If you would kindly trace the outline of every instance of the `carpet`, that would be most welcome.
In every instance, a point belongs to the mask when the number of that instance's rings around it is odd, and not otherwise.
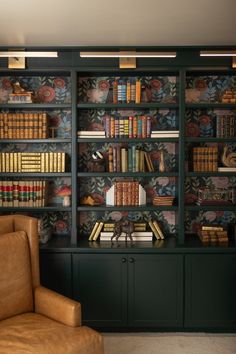
[[[105,354],[236,354],[236,334],[219,334],[197,333],[103,333],[105,348]]]

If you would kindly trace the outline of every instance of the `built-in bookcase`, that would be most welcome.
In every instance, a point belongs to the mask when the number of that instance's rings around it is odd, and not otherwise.
[[[72,110],[71,105],[72,101],[71,82],[70,72],[55,72],[43,71],[37,72],[29,71],[23,72],[0,72],[0,102],[1,132],[0,146],[1,154],[1,170],[0,174],[1,192],[0,212],[4,214],[15,213],[25,213],[38,217],[45,227],[49,227],[54,234],[67,234],[70,238],[71,230],[71,203],[68,207],[63,205],[63,196],[71,190],[71,148],[72,126]],[[32,103],[9,103],[9,98],[13,91],[13,86],[17,81],[26,92],[33,92]],[[46,117],[44,123],[46,125],[43,138],[38,133],[41,128],[40,116]],[[44,184],[46,188],[44,197],[39,189],[40,184]],[[65,167],[61,166],[63,155],[65,156]],[[23,160],[19,167],[19,160]],[[45,200],[40,204],[41,198]]]
[[[222,203],[222,199],[220,195],[219,200],[215,199],[215,203],[209,203],[199,202],[199,190],[203,190],[207,188],[213,191],[234,190],[236,186],[235,168],[225,168],[222,159],[224,151],[227,147],[227,154],[235,152],[236,148],[236,130],[235,91],[236,77],[234,71],[204,71],[200,72],[194,71],[187,71],[186,75],[185,106],[185,138],[186,142],[185,149],[185,229],[186,240],[189,234],[196,234],[202,224],[208,224],[212,225],[216,224],[229,229],[229,237],[233,238],[233,228],[235,224],[235,196],[232,203]],[[213,148],[216,154],[213,157],[214,166],[213,166],[211,152]]]
[[[179,221],[178,209],[179,197],[178,187],[179,179],[179,137],[172,137],[168,134],[160,138],[150,136],[151,131],[179,131],[179,72],[167,71],[163,72],[137,73],[119,73],[115,75],[110,73],[78,73],[78,89],[77,122],[79,131],[105,131],[105,137],[78,137],[78,144],[78,226],[79,234],[84,237],[88,237],[95,223],[98,219],[106,223],[117,221],[123,217],[136,222],[141,222],[156,219],[166,235],[178,238],[179,231],[178,227]],[[141,206],[134,206],[118,205],[112,206],[106,205],[106,191],[119,180],[131,180],[138,181],[146,191],[146,204]],[[128,154],[132,149],[142,150],[149,154],[153,165],[153,171],[136,169],[131,166],[132,158]],[[135,119],[143,121],[150,120],[150,132],[142,135],[133,130],[132,122],[128,132],[123,126],[130,119]],[[92,157],[97,151],[101,152],[104,158],[103,171],[94,172],[91,163]],[[159,206],[153,204],[154,196],[172,195],[174,201],[173,205]],[[80,200],[89,195],[92,196],[98,205],[92,206],[80,204]],[[127,168],[123,170],[121,158],[116,158],[122,149],[127,152]],[[160,168],[161,154],[163,154],[164,162],[164,172]],[[112,161],[112,167],[109,166],[110,150],[113,150]],[[137,81],[140,85],[140,95],[137,99]],[[131,85],[131,98],[128,91]],[[135,92],[132,97],[132,88]]]
[[[183,243],[193,238],[198,240],[197,233],[201,225],[213,224],[224,227],[230,224],[230,230],[234,228],[236,211],[235,201],[222,206],[218,201],[208,205],[199,203],[199,191],[207,187],[211,189],[234,190],[236,186],[235,170],[223,169],[222,156],[226,146],[226,155],[235,152],[236,90],[236,77],[234,71],[206,66],[199,69],[189,68],[185,65],[175,66],[158,66],[151,64],[150,69],[146,67],[127,71],[107,66],[90,68],[80,67],[56,70],[48,69],[17,71],[0,71],[0,154],[13,154],[13,163],[9,157],[9,164],[14,166],[14,156],[23,153],[41,153],[48,154],[48,159],[58,154],[66,154],[65,170],[14,172],[16,170],[4,170],[1,162],[0,181],[3,187],[1,197],[4,202],[14,199],[13,193],[9,192],[8,185],[15,181],[26,182],[31,186],[33,181],[46,181],[47,193],[45,205],[9,205],[1,202],[0,213],[5,214],[19,212],[37,216],[52,228],[54,235],[64,235],[74,244],[79,244],[79,240],[87,240],[96,221],[113,222],[123,217],[136,222],[157,220],[167,240],[172,239],[176,242]],[[106,192],[120,179],[138,182],[144,188],[147,202],[143,205],[110,205],[106,203]],[[24,127],[27,135],[20,135],[21,119],[25,122],[33,116],[47,115],[47,136],[42,138],[31,136],[31,124]],[[24,89],[34,93],[32,103],[8,103],[15,82],[19,82]],[[133,161],[136,151],[141,151],[151,160],[152,168],[144,158],[144,168],[136,168]],[[172,205],[159,205],[153,201],[159,196],[172,196],[174,200]],[[63,205],[63,196],[71,191],[71,205]],[[126,170],[121,165],[121,149],[126,155]],[[94,161],[93,155],[99,152],[103,157],[103,161]],[[88,196],[92,197],[95,205],[85,204]],[[199,168],[198,151],[201,162],[211,167]],[[212,170],[211,154],[214,149],[214,166]],[[6,129],[10,119],[10,134]],[[229,231],[230,238],[234,238],[234,232]],[[134,132],[141,123],[140,131]],[[129,131],[129,120],[133,124]],[[109,163],[112,155],[112,168]],[[152,135],[154,131],[161,135]],[[114,123],[114,131],[110,130]]]

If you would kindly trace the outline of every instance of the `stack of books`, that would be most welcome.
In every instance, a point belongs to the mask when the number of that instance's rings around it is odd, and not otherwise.
[[[78,138],[105,138],[105,131],[93,131],[87,130],[89,131],[78,131],[77,134]]]
[[[0,139],[43,139],[48,138],[48,118],[47,113],[0,113]]]
[[[106,193],[106,205],[117,206],[131,206],[146,205],[146,192],[143,187],[142,187],[138,181],[133,181],[131,177],[130,179],[122,180],[115,181],[115,182]]]
[[[227,230],[220,226],[206,226],[202,225],[201,229],[198,231],[198,235],[200,239],[203,243],[227,243],[228,241],[228,235]]]
[[[165,130],[167,131],[161,130],[153,130],[151,133],[151,138],[178,138],[179,136],[179,131],[175,130]]]
[[[224,93],[221,98],[221,102],[224,103],[236,103],[236,90],[232,89],[227,89]]]
[[[48,185],[47,181],[39,181],[35,180],[31,181],[16,181],[0,181],[0,206],[5,207],[43,207],[46,205],[47,185]]]
[[[208,188],[201,188],[199,189],[198,190],[198,197],[196,201],[196,204],[200,206],[205,205],[229,205],[233,203],[234,204],[236,200],[236,189],[234,188],[230,188],[226,189],[222,188],[216,188],[212,189]]]
[[[218,167],[218,172],[236,172],[236,167]]]
[[[133,78],[134,79],[127,80],[123,79],[115,80],[113,83],[113,103],[140,103],[141,99],[141,81],[137,79]]]
[[[193,171],[196,172],[213,172],[218,171],[218,146],[212,146],[208,147],[194,147],[193,150]]]
[[[142,115],[140,116],[118,117],[119,116],[113,117],[106,117],[105,121],[105,125],[106,137],[111,138],[146,138],[150,137],[151,133],[151,116]]]
[[[232,138],[236,136],[236,117],[232,115],[220,115],[222,116],[217,116],[216,121],[216,136],[219,137],[228,138]]]
[[[47,153],[39,152],[19,152],[9,153],[5,152],[0,154],[0,172],[6,173],[25,172],[36,172],[34,173],[43,172],[65,172],[65,152],[51,152]]]
[[[173,205],[173,202],[175,197],[171,196],[155,196],[153,199],[153,205],[163,205],[168,206]]]
[[[131,234],[132,236],[133,241],[152,241],[154,236],[159,240],[164,239],[164,235],[159,226],[156,220],[153,221],[149,219],[148,224],[149,225],[151,230],[149,231],[146,230],[146,223],[134,223],[134,227],[135,231]],[[106,223],[101,221],[97,221],[94,226],[91,232],[89,237],[89,241],[96,241],[100,236],[100,241],[111,241],[111,239],[114,234],[115,223]],[[126,240],[125,233],[122,233],[118,240],[119,241],[124,241]],[[127,240],[129,241],[128,237]]]
[[[108,163],[109,172],[152,172],[154,171],[154,167],[149,153],[140,149],[137,149],[135,145],[127,148],[126,147],[122,147],[118,144],[119,145],[110,146],[108,150],[108,157],[109,165]]]

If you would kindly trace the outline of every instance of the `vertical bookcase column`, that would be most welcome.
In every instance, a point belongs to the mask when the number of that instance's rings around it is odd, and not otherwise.
[[[71,239],[71,243],[75,245],[76,243],[77,245],[77,75],[76,71],[72,70],[71,72],[72,94],[72,135],[71,140],[72,138],[71,157],[71,162],[72,184],[72,188],[73,192],[71,198],[72,196],[72,218]]]
[[[180,244],[183,244],[185,240],[185,229],[184,225],[185,213],[185,204],[184,197],[185,189],[184,191],[185,173],[185,85],[186,73],[184,69],[180,69],[179,76],[179,169],[178,190],[179,188],[178,195],[178,201],[179,231],[178,240]]]

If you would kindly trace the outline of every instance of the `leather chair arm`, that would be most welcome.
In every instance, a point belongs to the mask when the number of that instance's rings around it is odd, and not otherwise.
[[[81,306],[79,302],[70,299],[53,291],[43,287],[39,286],[40,287],[35,288],[35,312],[46,316],[52,319],[62,323],[69,326],[74,327],[81,326]]]

